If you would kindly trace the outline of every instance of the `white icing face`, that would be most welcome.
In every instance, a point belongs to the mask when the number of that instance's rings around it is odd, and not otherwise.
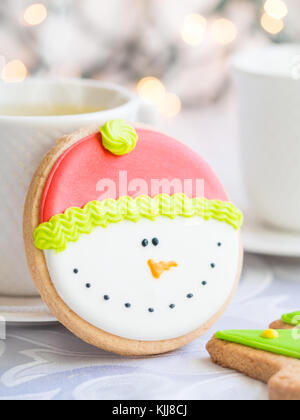
[[[57,254],[52,250],[45,251],[49,272],[56,290],[65,303],[82,318],[98,328],[115,335],[129,339],[148,341],[155,341],[175,338],[193,331],[210,319],[221,307],[231,294],[237,276],[240,249],[238,232],[226,223],[213,220],[206,221],[199,217],[188,219],[179,216],[173,220],[161,217],[154,222],[143,218],[137,223],[125,221],[109,225],[106,229],[99,227],[93,230],[91,234],[81,236],[77,243],[69,243],[66,250]],[[159,279],[154,277],[148,264],[150,258],[155,262],[176,262],[178,266],[162,273]]]

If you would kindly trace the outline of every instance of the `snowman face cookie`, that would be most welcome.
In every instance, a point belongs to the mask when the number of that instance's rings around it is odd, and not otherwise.
[[[98,133],[84,137],[80,140],[65,139],[46,157],[39,170],[47,174],[45,183],[37,189],[38,180],[34,178],[27,200],[24,219],[25,243],[30,270],[44,300],[62,323],[84,340],[99,347],[124,354],[154,354],[171,350],[185,344],[203,333],[225,309],[231,298],[239,277],[242,257],[239,231],[242,221],[242,214],[228,199],[221,185],[212,171],[201,158],[178,142],[154,131],[142,129],[135,130],[122,122],[120,130],[110,122]],[[130,190],[130,182],[141,179],[149,186],[152,179],[168,179],[173,187],[172,179],[186,181],[185,174],[193,181],[202,180],[206,189],[201,197],[192,189],[187,196],[180,188],[171,192]],[[119,174],[126,170],[128,186],[127,195],[118,194],[118,188],[110,190],[108,198],[99,198],[99,181],[106,179],[120,184]]]
[[[213,219],[206,221],[201,218],[186,219],[181,216],[173,220],[162,217],[153,222],[145,219],[135,223],[125,221],[110,225],[105,229],[97,227],[88,235],[83,236],[76,242],[70,244],[64,252],[58,253],[51,249],[45,252],[47,264],[52,281],[59,295],[71,309],[88,322],[112,334],[134,340],[166,340],[182,336],[192,331],[209,320],[228,299],[235,283],[240,251],[238,234],[231,226]]]

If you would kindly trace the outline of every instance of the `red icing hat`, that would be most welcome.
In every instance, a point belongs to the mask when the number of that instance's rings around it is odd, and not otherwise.
[[[168,136],[149,129],[137,129],[138,142],[123,154],[117,155],[108,150],[106,133],[103,131],[84,138],[74,144],[63,153],[55,164],[47,181],[42,198],[41,209],[41,223],[49,221],[52,216],[64,213],[69,207],[77,207],[81,208],[91,201],[108,198],[117,199],[125,194],[134,197],[145,193],[152,197],[160,193],[185,193],[189,198],[204,197],[210,200],[218,200],[227,202],[228,198],[219,180],[208,164],[198,155],[188,147]],[[163,185],[166,180],[173,187],[171,192],[164,191]],[[201,180],[204,188],[199,195],[199,187]]]

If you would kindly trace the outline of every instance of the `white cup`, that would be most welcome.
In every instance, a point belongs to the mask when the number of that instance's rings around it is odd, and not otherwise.
[[[25,259],[22,234],[22,215],[26,192],[34,172],[43,156],[55,143],[58,138],[79,128],[92,124],[99,124],[99,127],[109,119],[119,118],[148,123],[154,123],[155,114],[152,108],[145,104],[134,94],[128,90],[119,86],[93,81],[73,80],[65,81],[37,80],[33,79],[25,82],[16,84],[0,83],[0,107],[17,107],[53,104],[64,106],[75,104],[84,107],[95,108],[104,110],[92,113],[66,116],[0,116],[0,200],[1,204],[0,219],[1,232],[0,237],[0,295],[19,296],[32,296],[38,294],[29,275]]]
[[[251,207],[260,221],[278,228],[295,231],[300,231],[300,46],[289,44],[272,46],[262,49],[240,53],[235,57],[233,65],[239,103],[241,148],[242,164],[247,193]]]

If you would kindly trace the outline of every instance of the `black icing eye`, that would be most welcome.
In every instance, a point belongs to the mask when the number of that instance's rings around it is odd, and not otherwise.
[[[195,296],[191,293],[189,293],[189,295],[188,293],[186,297],[189,299],[191,299]]]
[[[75,268],[74,271],[73,269],[74,274],[78,274],[79,270]]]
[[[213,263],[210,264],[210,265],[212,269],[214,269],[216,265]]]
[[[158,238],[154,238],[152,239],[152,243],[154,246],[158,246],[159,242]]]
[[[208,285],[207,284],[206,280],[205,282],[204,280],[201,284],[204,286]]]
[[[86,286],[86,288],[89,288],[87,289],[91,288],[91,284],[89,283],[87,283]]]
[[[103,299],[106,301],[110,300],[110,296],[106,295],[105,296],[104,294]]]
[[[149,243],[150,242],[146,239],[143,239],[142,244],[143,247],[147,247]]]
[[[220,242],[218,242],[217,246],[220,247],[222,246],[222,243]]]

